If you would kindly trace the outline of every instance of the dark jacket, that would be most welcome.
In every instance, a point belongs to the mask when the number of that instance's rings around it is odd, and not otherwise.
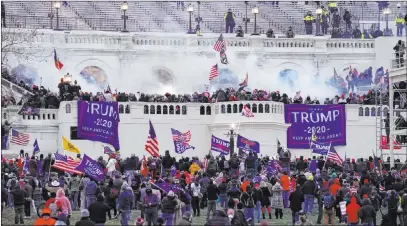
[[[217,210],[214,215],[211,219],[209,219],[205,225],[206,226],[220,226],[218,225],[225,226],[229,226],[231,225],[227,215],[226,215],[224,211],[220,210]]]
[[[215,184],[210,184],[207,188],[207,194],[208,200],[217,200],[218,198],[218,193],[219,191]]]
[[[170,155],[168,155],[166,154],[163,158],[162,163],[162,167],[163,165],[164,169],[167,169],[171,168],[172,164],[173,166],[173,160]]]
[[[75,226],[95,226],[95,223],[93,221],[89,220],[89,218],[87,217],[85,218],[81,218],[81,220],[77,222],[76,222]]]
[[[359,216],[361,219],[362,223],[372,223],[374,218],[376,218],[376,213],[372,205],[370,205],[370,201],[368,199],[364,199],[363,201],[363,205],[360,209]]]
[[[109,210],[109,207],[102,201],[98,201],[96,202],[91,204],[88,208],[88,209],[90,216],[90,220],[94,222],[95,223],[105,223],[106,221],[106,214]]]
[[[25,199],[26,195],[25,191],[19,188],[15,189],[10,192],[13,196],[14,205],[17,206],[26,204],[25,203]]]
[[[304,195],[313,195],[315,194],[316,186],[314,182],[309,180],[305,182],[302,188],[302,191]]]
[[[177,200],[176,202],[175,197],[164,197],[161,204],[161,212],[164,213],[174,214],[177,204]]]
[[[304,197],[301,191],[297,188],[294,192],[290,194],[289,198],[290,204],[290,209],[293,211],[297,212],[301,210],[302,208],[302,204],[304,201]]]

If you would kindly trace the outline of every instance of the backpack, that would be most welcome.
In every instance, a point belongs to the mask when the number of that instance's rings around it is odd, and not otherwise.
[[[225,160],[224,163],[224,169],[229,169],[229,164],[227,160]]]
[[[323,198],[323,202],[325,210],[326,209],[331,209],[334,205],[335,204],[334,199],[332,195],[325,195]]]
[[[254,200],[252,196],[252,193],[248,194],[249,193],[245,193],[250,197],[246,200],[245,204],[247,206],[245,207],[252,208],[256,206]]]
[[[110,189],[109,198],[112,199],[116,199],[119,195],[119,193],[116,188],[112,188]]]
[[[231,167],[234,168],[238,168],[239,167],[239,163],[237,158],[235,157],[231,159]]]

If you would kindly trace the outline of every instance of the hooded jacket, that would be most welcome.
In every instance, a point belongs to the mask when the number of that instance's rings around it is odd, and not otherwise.
[[[218,225],[226,226],[230,226],[231,224],[229,220],[227,215],[226,215],[224,211],[220,210],[216,210],[214,216],[210,219],[209,220],[205,225],[210,226],[220,226]]]
[[[175,196],[169,197],[171,196],[165,196],[167,197],[163,198],[161,205],[161,212],[163,213],[174,214],[176,209],[177,203]]]
[[[364,199],[362,202],[363,206],[361,207],[359,212],[359,216],[361,219],[361,223],[372,223],[374,218],[376,218],[376,213],[373,207],[368,199]]]
[[[65,193],[63,189],[61,187],[56,193],[56,201],[61,203],[62,205],[62,212],[68,215],[72,212],[70,200],[65,196]]]
[[[341,187],[339,184],[339,179],[337,178],[335,178],[333,183],[330,187],[329,189],[332,195],[335,196],[336,196],[337,192]]]
[[[358,223],[359,221],[359,214],[360,208],[361,208],[359,204],[357,204],[357,200],[355,196],[351,197],[350,204],[346,207],[346,211],[348,218],[348,223]]]
[[[196,162],[193,162],[189,168],[190,173],[191,175],[195,175],[195,172],[197,172],[201,169],[200,168]]]
[[[119,210],[130,210],[132,209],[133,199],[134,195],[131,187],[126,184],[128,183],[123,183],[120,194],[118,198],[119,202]]]

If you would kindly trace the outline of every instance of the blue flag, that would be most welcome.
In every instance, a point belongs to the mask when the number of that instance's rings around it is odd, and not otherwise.
[[[312,153],[314,154],[327,155],[330,148],[330,143],[328,142],[320,142],[312,141],[311,144]]]
[[[195,147],[190,145],[189,144],[192,135],[191,135],[190,131],[185,132],[187,133],[182,133],[179,131],[172,128],[171,127],[172,136],[176,153],[181,154],[185,152],[186,150],[191,149],[195,149]]]
[[[81,161],[81,163],[74,169],[76,170],[86,174],[87,175],[97,181],[103,181],[105,176],[104,174],[104,170],[103,169],[96,161],[84,154],[83,158]]]
[[[237,148],[242,149],[246,151],[257,153],[260,153],[260,147],[259,142],[251,140],[248,139],[240,135],[238,135],[237,140]]]
[[[35,141],[33,145],[33,154],[35,155],[39,153],[40,151],[40,150],[37,139],[35,139]]]

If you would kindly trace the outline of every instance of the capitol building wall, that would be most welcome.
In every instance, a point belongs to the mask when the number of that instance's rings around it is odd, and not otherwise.
[[[209,84],[208,79],[210,67],[218,63],[221,72],[225,73],[225,81],[210,83],[212,89],[228,86],[236,86],[244,79],[244,75],[248,72],[249,82],[248,89],[280,90],[292,96],[297,91],[301,91],[303,98],[307,95],[320,98],[333,97],[335,93],[331,88],[320,89],[329,78],[333,76],[334,70],[342,77],[346,76],[348,68],[357,68],[360,72],[371,66],[375,70],[380,67],[390,68],[390,61],[397,38],[380,38],[373,40],[331,39],[327,37],[298,36],[294,39],[255,37],[238,38],[224,34],[227,44],[228,65],[220,64],[219,55],[212,47],[219,35],[206,34],[201,37],[178,34],[166,34],[144,33],[143,34],[98,32],[60,32],[39,30],[33,41],[34,45],[50,55],[43,61],[21,61],[12,55],[8,56],[11,68],[24,67],[28,68],[34,81],[55,92],[60,79],[68,73],[81,84],[83,91],[94,92],[101,91],[108,85],[119,92],[134,93],[138,92],[163,94],[167,92],[182,93],[202,92],[204,85]],[[150,119],[155,127],[161,152],[168,150],[175,156],[171,133],[171,127],[183,132],[190,130],[192,135],[190,144],[197,148],[185,152],[182,156],[197,156],[202,157],[209,152],[211,135],[227,140],[227,134],[232,124],[236,126],[235,131],[245,137],[259,141],[262,155],[276,155],[276,137],[285,147],[287,139],[287,129],[289,125],[284,122],[284,106],[279,102],[250,102],[226,102],[210,104],[194,103],[163,103],[119,102],[123,110],[120,114],[119,135],[122,156],[128,156],[132,153],[139,155],[148,154],[143,150],[148,134],[148,123]],[[36,137],[43,153],[62,151],[62,136],[68,137],[82,152],[96,158],[103,154],[103,144],[99,142],[75,139],[74,132],[77,125],[77,109],[76,102],[62,102],[59,109],[42,109],[39,117],[17,115],[17,109],[12,107],[3,110],[2,120],[12,120],[14,128],[32,135],[31,143],[26,147],[10,145],[11,151],[30,148]],[[341,156],[358,157],[367,157],[377,148],[376,119],[378,108],[371,105],[346,105],[346,146],[335,147]],[[226,110],[247,103],[253,105],[268,105],[270,111],[261,113],[257,112],[253,118],[242,117],[240,113]],[[281,77],[284,70],[291,70],[294,74],[290,81],[292,86],[282,84]],[[53,55],[54,47],[64,65],[62,70],[58,72],[53,63]],[[182,109],[179,113],[169,114],[152,114],[151,107],[155,109]],[[294,156],[309,155],[310,151],[306,149],[291,149]]]

